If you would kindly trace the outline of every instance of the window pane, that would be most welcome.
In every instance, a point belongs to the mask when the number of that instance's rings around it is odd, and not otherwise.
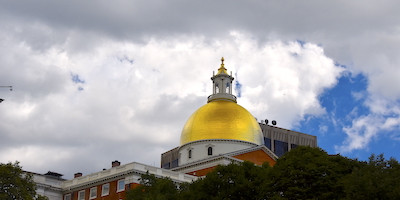
[[[170,169],[170,163],[168,162],[169,163],[164,163],[162,166],[162,168],[166,169]]]
[[[85,191],[79,191],[78,196],[78,200],[84,200],[85,196]]]
[[[90,189],[90,198],[95,198],[97,195],[97,187],[94,187]]]
[[[212,155],[213,154],[212,149],[213,151],[212,147],[208,147],[208,155]]]
[[[121,191],[125,189],[125,184],[124,180],[120,180],[119,182],[118,180],[118,187],[117,191]]]
[[[176,159],[172,161],[172,168],[177,167],[178,167],[178,159]]]
[[[108,195],[109,193],[109,184],[107,183],[108,184],[104,184],[102,187],[102,195],[105,196],[103,195]]]
[[[264,145],[270,149],[271,151],[271,139],[269,138],[264,137]]]
[[[275,154],[279,157],[283,156],[287,151],[288,153],[288,143],[286,142],[276,140],[274,141],[275,149]]]
[[[72,195],[69,194],[65,195],[64,200],[71,200],[71,196]]]

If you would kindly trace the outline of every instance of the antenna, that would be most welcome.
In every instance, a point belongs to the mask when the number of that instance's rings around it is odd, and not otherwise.
[[[11,92],[12,90],[12,86],[0,86],[1,87],[11,88],[10,89]],[[4,99],[0,99],[0,103],[4,101]]]
[[[0,86],[1,87],[6,87],[10,88],[10,91],[12,91],[12,86]]]

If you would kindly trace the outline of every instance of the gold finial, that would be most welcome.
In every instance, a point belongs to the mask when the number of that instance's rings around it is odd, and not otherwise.
[[[218,70],[218,71],[217,75],[223,73],[228,74],[225,67],[224,66],[224,57],[222,57],[221,60],[221,66]]]

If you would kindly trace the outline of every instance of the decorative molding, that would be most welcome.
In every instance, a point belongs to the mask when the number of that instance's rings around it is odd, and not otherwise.
[[[225,155],[230,156],[234,156],[243,154],[251,152],[258,150],[262,150],[267,154],[273,159],[276,161],[278,158],[278,156],[273,153],[269,148],[264,145],[258,145],[260,146],[253,147],[246,149],[236,151],[225,154]]]
[[[183,145],[178,148],[178,152],[179,151],[187,146],[194,145],[194,144],[198,144],[210,142],[229,143],[238,143],[245,144],[253,146],[258,146],[257,144],[246,141],[238,140],[221,139],[208,139],[206,140],[199,140],[190,142]]]

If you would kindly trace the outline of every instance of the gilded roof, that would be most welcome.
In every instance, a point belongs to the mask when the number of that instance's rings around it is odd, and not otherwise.
[[[224,60],[224,59],[222,56],[221,61],[221,65],[219,69],[218,70],[217,76],[218,75],[222,73],[227,74],[228,74],[227,70],[224,66],[224,62],[223,64]]]
[[[221,100],[219,101],[212,101],[201,107],[189,118],[184,127],[181,135],[180,146],[198,140],[217,139],[222,139],[241,140],[261,145],[263,140],[261,128],[253,116],[244,108],[234,102]]]

